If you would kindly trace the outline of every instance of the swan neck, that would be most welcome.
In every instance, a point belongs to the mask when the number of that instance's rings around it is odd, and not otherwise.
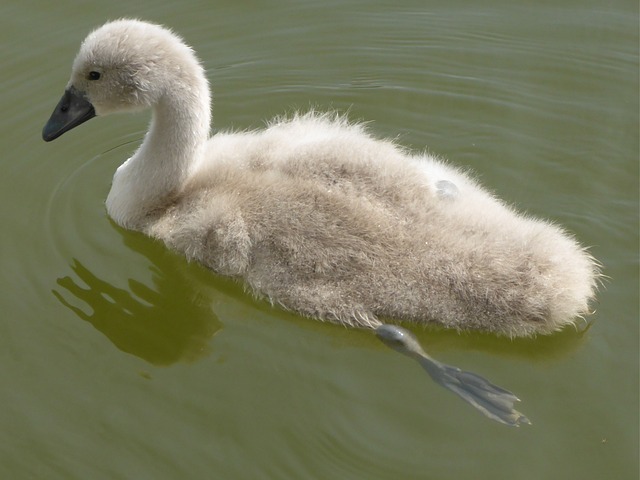
[[[166,95],[158,103],[153,110],[152,118],[149,130],[145,137],[144,142],[134,156],[141,163],[153,163],[155,168],[160,167],[163,172],[178,175],[173,180],[183,180],[188,173],[191,166],[199,160],[200,152],[209,135],[210,125],[209,103],[207,98],[206,108],[198,102],[195,98],[188,102],[183,99],[174,98],[170,95]]]
[[[161,97],[154,107],[150,126],[142,144],[132,157],[119,167],[114,176],[112,187],[107,199],[107,212],[117,223],[126,228],[144,231],[154,216],[168,206],[200,162],[203,155],[204,146],[209,136],[211,118],[210,111],[210,96],[207,83],[202,74],[199,87],[178,85]]]

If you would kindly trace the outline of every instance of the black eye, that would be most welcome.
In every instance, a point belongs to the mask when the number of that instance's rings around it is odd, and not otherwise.
[[[91,71],[90,73],[89,71],[88,79],[91,80],[97,80],[99,79],[101,75],[99,72],[95,71]]]

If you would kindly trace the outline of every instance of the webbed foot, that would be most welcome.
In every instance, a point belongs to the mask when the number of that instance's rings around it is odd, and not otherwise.
[[[504,424],[517,427],[521,424],[532,424],[526,416],[514,409],[514,403],[520,400],[513,393],[495,385],[475,373],[464,371],[456,367],[444,364],[432,358],[424,352],[415,336],[410,332],[398,326],[386,324],[382,324],[376,330],[377,337],[391,348],[417,360],[435,382],[452,391],[490,418]]]
[[[493,384],[486,379],[474,373],[462,370],[456,367],[441,363],[426,357],[417,359],[434,381],[453,392],[472,405],[486,416],[501,423],[516,427],[522,424],[531,424],[528,418],[520,412],[514,409],[514,403],[520,401],[513,393]]]

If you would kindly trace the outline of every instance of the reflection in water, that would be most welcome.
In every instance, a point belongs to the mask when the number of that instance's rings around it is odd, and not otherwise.
[[[88,322],[105,335],[121,350],[141,358],[155,365],[168,365],[181,361],[194,361],[207,355],[211,338],[222,326],[212,309],[216,290],[210,287],[209,281],[214,275],[196,264],[186,264],[183,257],[168,250],[164,244],[151,239],[140,233],[128,231],[110,222],[114,230],[119,233],[126,248],[142,255],[151,263],[153,288],[134,279],[128,279],[128,288],[119,288],[98,277],[78,260],[74,259],[71,267],[75,275],[62,277],[57,280],[59,289],[51,291],[56,298],[79,317]],[[471,332],[464,333],[432,327],[421,335],[432,354],[450,350],[480,351],[507,357],[518,357],[547,361],[561,357],[579,348],[586,341],[589,324],[585,323],[573,329],[567,328],[553,335],[530,338],[507,339],[490,334]],[[313,328],[322,325],[310,320],[306,328]],[[265,307],[266,302],[257,302],[255,308]],[[281,317],[298,316],[282,311]],[[89,308],[81,308],[82,303]]]
[[[222,327],[212,308],[214,290],[200,285],[211,273],[193,265],[187,266],[189,272],[184,272],[185,263],[183,258],[168,251],[164,245],[135,232],[129,232],[112,223],[128,248],[145,256],[152,264],[153,288],[133,279],[129,279],[127,289],[119,288],[99,278],[75,258],[71,267],[76,277],[67,276],[57,279],[60,290],[52,290],[55,297],[79,317],[88,322],[105,335],[121,350],[139,357],[155,365],[169,365],[179,361],[194,361],[208,354],[210,338]],[[430,352],[436,354],[450,350],[480,351],[506,357],[517,357],[548,361],[559,358],[578,349],[586,341],[589,324],[584,324],[575,329],[567,328],[553,335],[530,338],[509,339],[476,332],[463,333],[431,327],[421,334]],[[322,325],[309,322],[308,329]],[[82,303],[89,307],[88,311],[76,305]],[[81,302],[68,301],[70,295]],[[283,318],[289,315],[282,311]],[[260,301],[255,307],[260,308]]]
[[[52,291],[57,299],[82,319],[88,322],[105,335],[121,350],[141,358],[155,365],[169,365],[179,361],[193,361],[209,354],[209,340],[222,327],[211,309],[211,298],[200,288],[194,296],[194,286],[185,280],[166,251],[154,256],[153,241],[147,240],[142,242],[133,234],[122,232],[126,245],[145,255],[153,264],[153,289],[131,278],[128,282],[128,289],[118,288],[96,276],[78,260],[74,259],[72,268],[77,280],[68,275],[57,280],[60,289]],[[71,295],[91,308],[89,313],[66,299]],[[147,249],[141,249],[143,243]]]

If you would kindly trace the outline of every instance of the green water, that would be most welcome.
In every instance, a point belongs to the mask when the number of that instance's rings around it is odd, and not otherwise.
[[[475,2],[441,1],[161,1],[59,2],[5,0],[0,7],[0,104],[0,220],[0,308],[0,479],[49,479],[636,479],[638,467],[638,4],[634,1]],[[312,106],[349,112],[350,118],[366,120],[377,135],[395,137],[406,147],[428,150],[476,172],[482,183],[518,208],[565,225],[603,263],[608,280],[600,293],[590,329],[524,341],[413,329],[435,358],[482,374],[517,393],[533,426],[513,429],[494,423],[430,381],[417,365],[388,349],[371,334],[316,322],[274,309],[245,295],[241,287],[189,264],[143,236],[121,230],[108,221],[103,204],[115,169],[141,141],[149,115],[97,118],[50,144],[41,141],[40,130],[63,91],[78,44],[92,28],[119,16],[136,16],[172,26],[200,53],[215,91],[214,117],[219,128],[260,127],[270,116]]]

